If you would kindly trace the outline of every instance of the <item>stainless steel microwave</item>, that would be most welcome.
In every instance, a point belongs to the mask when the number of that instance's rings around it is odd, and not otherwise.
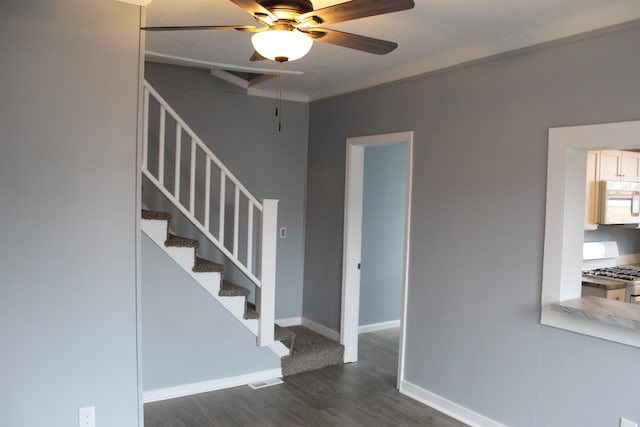
[[[640,224],[640,182],[612,181],[600,181],[600,209],[599,224]]]

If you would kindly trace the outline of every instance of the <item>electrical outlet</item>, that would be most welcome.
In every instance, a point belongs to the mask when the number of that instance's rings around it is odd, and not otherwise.
[[[620,427],[638,427],[638,425],[637,423],[621,417],[620,422]]]
[[[94,405],[89,407],[84,407],[79,409],[79,427],[95,427],[95,409]]]

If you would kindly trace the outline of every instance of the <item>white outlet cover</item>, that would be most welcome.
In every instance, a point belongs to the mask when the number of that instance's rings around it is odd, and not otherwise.
[[[83,407],[79,409],[79,427],[95,427],[95,409],[94,405],[89,407]]]

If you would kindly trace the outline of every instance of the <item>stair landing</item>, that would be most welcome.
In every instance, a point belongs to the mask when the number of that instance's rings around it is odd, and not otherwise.
[[[283,329],[294,335],[295,339],[291,355],[282,357],[282,371],[284,376],[292,375],[325,367],[338,364],[342,364],[344,359],[344,346],[303,326],[292,326]]]

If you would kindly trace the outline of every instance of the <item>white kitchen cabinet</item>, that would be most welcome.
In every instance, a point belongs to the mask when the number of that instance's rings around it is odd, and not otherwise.
[[[623,151],[621,159],[621,168],[622,180],[627,181],[640,182],[640,153],[636,152]]]
[[[585,230],[594,230],[598,228],[598,209],[599,205],[598,201],[599,195],[599,185],[598,185],[600,161],[600,151],[588,151],[587,156],[586,185],[585,204]]]
[[[611,150],[601,150],[600,155],[599,180],[629,181],[640,182],[640,153],[631,151]]]
[[[599,152],[599,173],[598,180],[619,180],[621,172],[620,170],[621,156],[621,151],[617,150],[604,150]]]
[[[587,156],[585,206],[584,230],[594,230],[598,228],[599,205],[600,191],[599,181],[625,181],[640,182],[640,152],[617,150],[603,150],[599,151],[588,151]]]
[[[620,301],[625,301],[625,288],[619,289],[609,289],[597,287],[587,286],[582,285],[582,296],[586,296],[590,295],[598,297],[610,299]]]

